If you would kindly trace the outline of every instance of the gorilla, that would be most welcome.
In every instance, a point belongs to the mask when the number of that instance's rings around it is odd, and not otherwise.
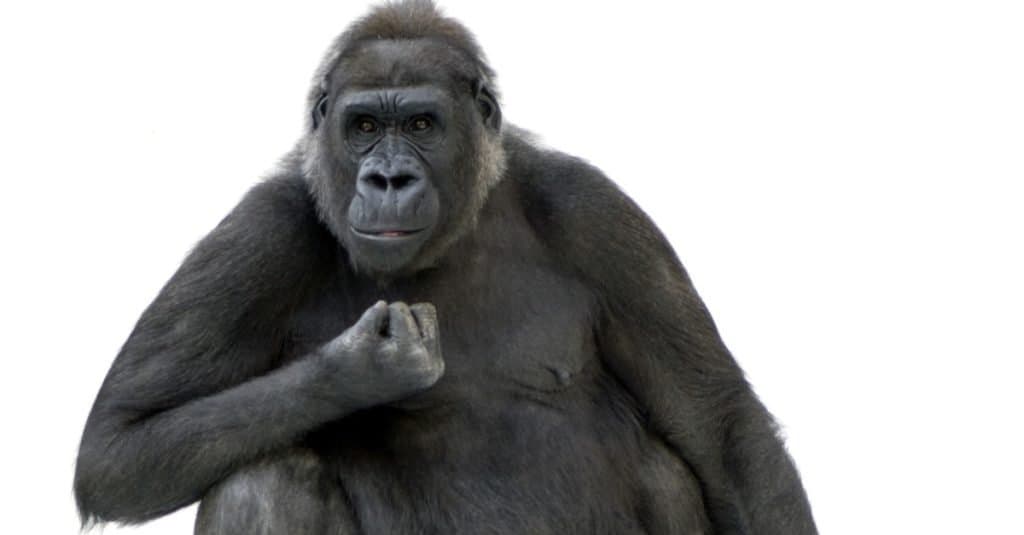
[[[348,28],[333,44],[313,80],[305,132],[274,174],[251,189],[232,212],[196,246],[141,317],[109,370],[87,420],[77,458],[74,491],[83,522],[141,523],[199,501],[196,534],[562,534],[816,534],[803,487],[771,417],[751,389],[667,241],[643,212],[597,169],[577,158],[540,147],[523,131],[504,123],[494,74],[471,33],[425,0],[381,4]]]

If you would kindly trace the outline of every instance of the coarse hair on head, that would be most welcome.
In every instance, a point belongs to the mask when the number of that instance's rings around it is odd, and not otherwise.
[[[461,65],[448,64],[448,67],[463,71],[463,77],[472,78],[472,82],[486,85],[495,98],[500,98],[495,83],[495,75],[475,37],[462,23],[445,15],[433,0],[390,0],[371,8],[370,12],[354,22],[333,42],[316,72],[308,98],[308,109],[312,109],[329,87],[331,74],[345,57],[358,52],[363,45],[377,41],[392,40],[424,40],[442,44],[462,58]]]

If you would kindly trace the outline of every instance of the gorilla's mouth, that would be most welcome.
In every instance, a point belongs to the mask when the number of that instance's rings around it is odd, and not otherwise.
[[[364,237],[379,239],[392,239],[409,237],[420,233],[427,229],[426,227],[417,229],[359,229],[355,227],[351,227],[352,231],[357,235]]]

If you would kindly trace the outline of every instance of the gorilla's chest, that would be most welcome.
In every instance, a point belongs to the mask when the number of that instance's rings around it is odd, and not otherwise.
[[[291,345],[288,358],[297,358],[336,336],[355,321],[364,309],[378,300],[433,303],[437,309],[441,344],[446,370],[440,381],[429,390],[397,405],[406,408],[429,408],[442,405],[524,400],[543,403],[557,403],[590,378],[598,364],[592,326],[594,315],[592,298],[584,286],[577,281],[546,266],[505,257],[500,261],[472,262],[454,275],[436,277],[429,275],[383,287],[362,284],[347,288],[340,282],[327,288],[298,313],[291,329]]]
[[[592,329],[592,304],[586,290],[575,281],[539,266],[505,265],[484,273],[474,273],[450,284],[458,284],[460,288],[432,288],[422,299],[434,301],[438,308],[443,353],[448,367],[445,375],[435,388],[438,397],[476,400],[528,397],[542,401],[552,402],[569,394],[584,378],[584,372],[596,365],[596,352]]]

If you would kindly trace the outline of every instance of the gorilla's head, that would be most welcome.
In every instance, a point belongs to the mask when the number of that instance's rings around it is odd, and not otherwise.
[[[413,0],[382,5],[357,22],[336,40],[319,71],[308,103],[312,114],[302,150],[303,166],[323,220],[346,249],[356,270],[385,279],[414,272],[436,263],[455,242],[473,228],[490,189],[501,177],[504,159],[501,147],[501,115],[493,82],[494,75],[471,34],[457,22],[442,15],[430,1]]]

